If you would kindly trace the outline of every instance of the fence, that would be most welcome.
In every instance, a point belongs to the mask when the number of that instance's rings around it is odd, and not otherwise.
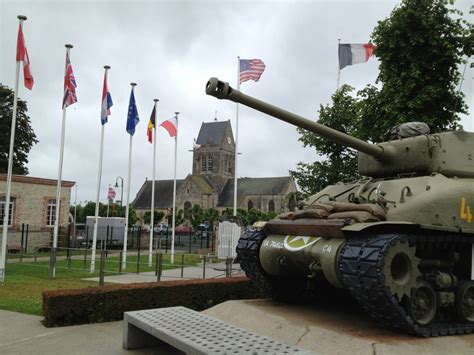
[[[149,249],[150,234],[138,227],[129,229],[127,241],[127,259],[124,264],[123,237],[123,227],[120,233],[112,228],[98,228],[96,256],[94,260],[95,270],[91,274],[92,248],[93,228],[85,228],[83,232],[78,231],[76,239],[71,237],[70,230],[62,230],[59,238],[57,248],[52,248],[52,236],[47,234],[48,242],[37,247],[31,248],[32,232],[25,226],[19,240],[19,247],[11,250],[8,256],[8,263],[17,263],[28,267],[33,266],[49,270],[49,278],[57,278],[57,273],[68,272],[73,276],[79,278],[98,278],[100,286],[104,284],[106,276],[114,276],[116,281],[120,283],[156,281],[171,279],[213,278],[226,276],[230,277],[240,270],[232,264],[232,259],[228,258],[223,262],[218,260],[214,254],[216,243],[214,233],[186,234],[176,234],[175,239],[175,253],[172,262],[171,254],[171,233],[154,233],[151,255]]]

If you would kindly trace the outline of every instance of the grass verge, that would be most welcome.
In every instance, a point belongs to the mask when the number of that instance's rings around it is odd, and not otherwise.
[[[95,287],[99,283],[92,281],[86,281],[81,279],[99,276],[100,251],[96,254],[95,272],[90,274],[90,253],[85,265],[82,256],[83,254],[74,253],[71,261],[58,259],[55,280],[49,279],[49,261],[40,258],[35,264],[32,258],[25,257],[21,263],[14,259],[9,259],[6,270],[6,282],[0,285],[0,309],[36,315],[42,315],[42,293],[46,291],[76,289]],[[163,269],[179,268],[183,260],[183,266],[193,266],[200,262],[198,254],[187,254],[181,259],[181,255],[175,256],[175,264],[170,264],[170,255],[163,255]],[[116,255],[109,255],[104,264],[106,276],[118,274],[120,257]],[[155,257],[152,267],[148,267],[148,255],[140,255],[140,272],[155,271]],[[129,255],[127,259],[127,272],[132,273],[137,271],[137,255]]]

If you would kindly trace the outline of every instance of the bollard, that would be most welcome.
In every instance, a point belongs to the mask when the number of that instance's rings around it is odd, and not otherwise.
[[[139,274],[140,269],[140,265],[141,247],[141,230],[138,231],[137,240],[137,249],[138,247],[137,254],[137,268],[136,273]]]
[[[28,248],[28,244],[29,228],[29,224],[26,224],[25,242],[25,253],[27,253]]]
[[[232,277],[232,259],[228,257],[226,257],[226,277]]]
[[[21,232],[21,241],[20,252],[23,253],[24,249],[24,239],[25,225],[26,224],[22,223]],[[21,263],[21,258],[20,261]]]
[[[158,264],[158,266],[157,281],[161,281],[162,271],[163,256],[160,252],[158,255],[159,259]]]
[[[68,270],[72,269],[71,268],[72,258],[72,252],[71,250],[69,258],[67,259],[68,261]]]
[[[101,250],[100,261],[100,265],[99,284],[100,286],[104,286],[104,268],[105,254],[105,250],[103,249]]]
[[[54,279],[55,259],[55,253],[56,251],[54,247],[53,246],[50,250],[50,264],[49,277],[50,279]]]
[[[201,278],[205,279],[206,277],[206,255],[204,255],[203,260],[203,277]]]
[[[182,254],[181,257],[181,278],[183,278],[184,272],[184,254]]]

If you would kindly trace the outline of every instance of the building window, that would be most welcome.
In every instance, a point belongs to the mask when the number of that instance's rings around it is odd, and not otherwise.
[[[268,212],[274,212],[275,210],[275,204],[273,200],[270,200],[268,204]]]
[[[202,173],[206,172],[206,157],[202,157],[201,160],[201,172],[204,172]]]
[[[15,199],[14,198],[10,198],[9,212],[8,219],[8,225],[11,226],[12,224],[15,201]],[[3,225],[3,223],[6,207],[5,197],[3,197],[0,201],[0,225]]]
[[[54,199],[49,199],[47,203],[47,218],[46,225],[49,226],[54,226],[55,222],[56,214],[56,200]]]
[[[248,203],[248,209],[249,211],[254,208],[254,205],[252,200],[249,200]]]
[[[213,160],[211,156],[208,156],[207,159],[207,170],[208,172],[212,172],[213,170]]]

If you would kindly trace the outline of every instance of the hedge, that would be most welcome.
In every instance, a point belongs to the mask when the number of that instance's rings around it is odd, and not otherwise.
[[[202,280],[168,281],[122,285],[114,285],[73,290],[47,291],[43,293],[43,314],[45,318],[42,323],[48,327],[72,325],[122,320],[124,312],[138,310],[177,306],[182,306],[200,311],[227,300],[261,298],[261,294],[255,286],[245,277]]]

